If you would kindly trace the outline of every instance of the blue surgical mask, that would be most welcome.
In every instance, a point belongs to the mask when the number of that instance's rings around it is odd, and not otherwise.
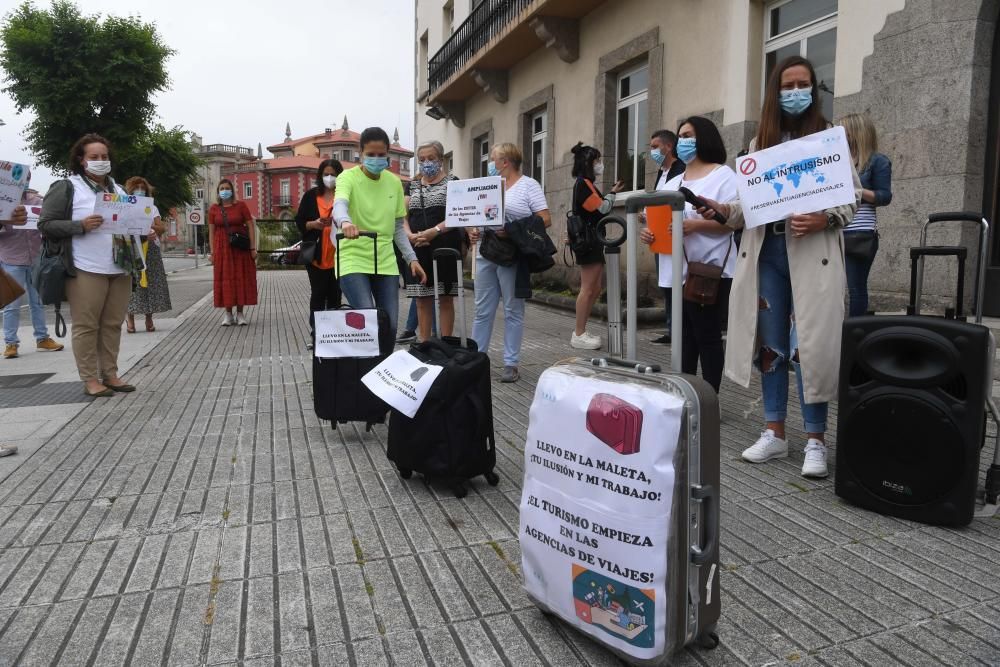
[[[680,138],[677,143],[676,150],[679,159],[686,164],[690,163],[697,155],[697,151],[696,138],[692,137],[687,137],[685,138]]]
[[[219,195],[220,199],[225,200],[229,200],[233,194],[231,190],[220,190]]]
[[[666,157],[660,148],[652,149],[649,154],[651,159],[659,166],[663,164]]]
[[[492,177],[499,176],[500,172],[496,165],[494,161],[490,161],[487,166],[487,171],[488,175]]]
[[[146,196],[146,192],[145,191],[140,189],[137,189],[132,192],[132,195],[138,197],[142,197]]]
[[[423,175],[429,178],[432,178],[439,174],[442,166],[440,161],[427,160],[420,162],[420,169]]]
[[[813,101],[811,88],[798,88],[800,89],[782,90],[780,93],[780,104],[783,111],[792,116],[798,116],[805,112],[811,105]]]
[[[377,157],[365,156],[363,163],[365,169],[370,173],[374,175],[378,175],[389,166],[389,160],[385,157]]]

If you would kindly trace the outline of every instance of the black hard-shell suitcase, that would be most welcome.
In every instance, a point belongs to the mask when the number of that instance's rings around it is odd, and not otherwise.
[[[384,360],[394,350],[395,332],[391,330],[388,315],[382,310],[377,310],[378,326],[379,355],[375,357],[323,359],[313,355],[313,384],[314,410],[320,419],[329,420],[335,430],[339,424],[351,422],[364,422],[368,431],[372,425],[384,423],[389,408],[361,382],[361,378]],[[374,246],[377,234],[371,232],[361,232],[361,236],[371,238]],[[339,250],[343,235],[337,234],[337,262],[339,267]],[[356,310],[343,305],[340,310]],[[377,247],[375,253],[375,266],[377,271]]]
[[[395,410],[390,414],[387,456],[396,466],[403,478],[409,478],[414,471],[447,482],[458,498],[466,495],[465,481],[482,474],[490,485],[496,485],[499,479],[494,470],[496,461],[489,356],[478,349],[474,341],[466,338],[461,256],[455,249],[444,248],[434,251],[434,272],[435,308],[438,308],[437,260],[454,258],[458,265],[458,313],[460,336],[429,340],[412,346],[409,352],[423,362],[443,367],[418,411],[412,419]]]
[[[667,665],[674,653],[690,643],[713,649],[719,642],[716,629],[721,612],[719,567],[720,418],[718,396],[704,379],[679,373],[682,317],[673,317],[674,372],[664,373],[656,365],[613,358],[565,360],[544,371],[538,382],[530,414],[525,453],[525,483],[520,507],[522,567],[527,595],[543,610],[559,617],[632,664]],[[684,200],[675,192],[641,194],[628,204],[628,233],[636,235],[639,207],[668,204],[674,208],[674,233],[680,238]],[[636,349],[634,322],[628,333],[630,352]],[[619,293],[609,293],[609,301],[621,298]],[[629,292],[636,286],[629,276]]]

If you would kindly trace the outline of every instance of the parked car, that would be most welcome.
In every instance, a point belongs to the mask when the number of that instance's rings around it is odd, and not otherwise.
[[[285,265],[293,265],[298,262],[301,246],[301,240],[292,245],[282,248],[278,248],[271,252],[271,262],[276,264]]]

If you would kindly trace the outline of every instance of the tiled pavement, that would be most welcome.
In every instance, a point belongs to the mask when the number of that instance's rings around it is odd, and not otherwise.
[[[401,481],[384,457],[385,430],[331,429],[317,421],[311,409],[310,362],[304,350],[307,288],[303,274],[287,272],[261,274],[261,305],[251,312],[249,328],[219,328],[217,312],[202,303],[125,377],[141,387],[135,394],[92,403],[0,483],[0,665],[86,664],[244,664],[249,665],[418,664],[617,664],[608,653],[533,609],[520,588],[517,522],[523,441],[534,381],[545,367],[568,354],[569,316],[531,306],[521,383],[495,386],[501,485],[494,490],[479,479],[463,501],[418,479]],[[723,613],[718,650],[685,652],[676,664],[917,665],[1000,665],[1000,518],[981,518],[964,530],[929,528],[848,507],[834,497],[831,483],[800,478],[802,433],[793,431],[793,458],[757,468],[738,462],[739,450],[756,436],[761,411],[757,390],[726,385],[723,389]],[[664,360],[667,350],[648,346],[643,357]]]

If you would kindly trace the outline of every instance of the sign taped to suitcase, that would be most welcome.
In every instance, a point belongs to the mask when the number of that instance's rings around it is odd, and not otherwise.
[[[670,530],[673,508],[674,465],[684,412],[684,400],[678,396],[633,385],[577,375],[570,367],[558,366],[545,371],[539,380],[531,410],[525,450],[525,478],[520,510],[520,536],[525,584],[531,596],[583,632],[629,656],[642,660],[655,660],[668,650],[666,643],[668,618],[667,587]]]
[[[315,323],[315,334],[314,353],[315,357],[324,359],[343,358],[368,358],[380,356],[378,313],[376,309],[346,310],[337,308],[336,310],[318,311],[314,313]]]

